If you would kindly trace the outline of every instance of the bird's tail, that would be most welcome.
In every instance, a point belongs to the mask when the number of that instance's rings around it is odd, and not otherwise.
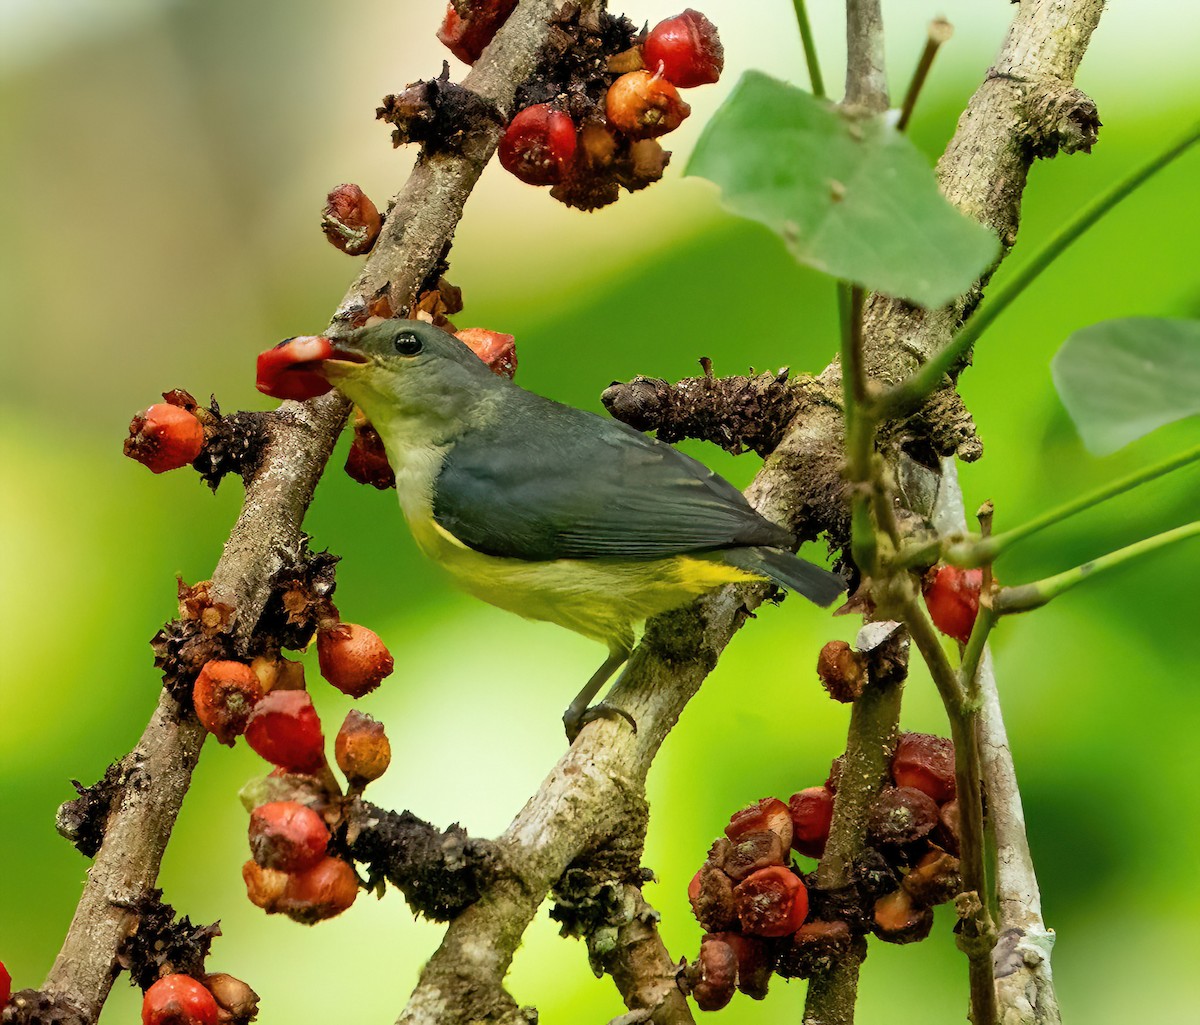
[[[785,550],[766,547],[745,547],[726,550],[722,554],[726,562],[737,567],[766,577],[782,587],[800,594],[821,606],[827,606],[846,590],[847,584],[841,576],[813,564]]]

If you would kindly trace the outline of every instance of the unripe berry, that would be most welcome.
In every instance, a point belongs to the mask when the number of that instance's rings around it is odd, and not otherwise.
[[[372,248],[381,229],[382,219],[375,205],[356,184],[347,183],[338,186],[328,194],[326,206],[322,214],[322,229],[329,241],[338,249],[350,255],[363,255]]]
[[[765,937],[781,937],[795,932],[803,923],[808,911],[808,896],[804,884],[794,872],[783,866],[774,866],[759,870],[742,881],[734,890],[737,913],[743,932]]]
[[[289,875],[287,888],[276,909],[301,924],[310,924],[336,916],[352,905],[359,889],[357,876],[350,865],[336,857],[325,857],[312,867],[303,872]]]
[[[261,805],[252,812],[248,829],[249,845],[254,861],[262,867],[292,873],[303,871],[313,866],[325,856],[330,834],[320,815],[312,809],[295,801],[278,801]]]
[[[469,18],[463,20],[451,3],[448,7],[443,23],[436,37],[458,58],[469,65],[476,61],[515,7],[517,0],[474,0]]]
[[[365,627],[357,624],[337,623],[318,631],[318,658],[321,674],[330,684],[347,695],[358,698],[374,690],[393,671],[394,661],[389,651],[377,634]]]
[[[922,587],[925,602],[935,626],[943,633],[963,643],[968,640],[978,613],[982,583],[982,569],[964,569],[954,566],[942,565],[932,569],[926,576]]]
[[[501,165],[521,181],[533,185],[553,185],[561,181],[569,170],[576,151],[576,127],[569,114],[549,104],[530,105],[516,114],[507,127],[499,143],[498,152]]]
[[[183,974],[172,974],[160,978],[146,992],[143,999],[142,1012],[142,1025],[217,1025],[219,1013],[218,1005],[211,992],[195,979]]]
[[[807,788],[791,796],[788,805],[793,827],[792,846],[797,852],[810,857],[819,858],[823,855],[830,830],[833,812],[834,795],[826,786]]]
[[[933,735],[909,732],[901,735],[892,762],[892,775],[897,787],[910,787],[923,791],[940,805],[956,796],[955,754],[953,743],[950,739]]]
[[[465,344],[498,376],[512,379],[517,369],[517,359],[514,336],[482,328],[466,328],[455,333],[455,337]]]
[[[325,764],[324,743],[319,720],[307,691],[276,690],[265,696],[255,707],[247,723],[245,734],[249,746],[266,760],[285,770],[298,773],[313,773]]]
[[[747,833],[765,830],[770,830],[778,835],[784,851],[791,845],[792,833],[792,822],[788,807],[784,802],[776,798],[763,798],[754,804],[735,813],[724,831],[727,837],[736,841]]]
[[[643,48],[643,58],[646,69],[659,72],[677,87],[685,88],[718,82],[724,63],[724,52],[716,27],[701,13],[689,8],[679,15],[662,21],[650,31]]]
[[[606,111],[609,122],[628,135],[636,139],[651,138],[663,135],[677,128],[690,115],[690,106],[681,99],[674,85],[664,78],[643,70],[629,73],[615,80],[606,94]]]
[[[203,726],[222,744],[233,746],[237,736],[244,733],[250,714],[263,696],[263,689],[258,676],[251,667],[238,662],[212,660],[204,664],[193,685],[193,703],[197,717]]]
[[[314,368],[320,361],[331,356],[334,351],[331,341],[323,336],[299,336],[282,341],[274,347],[259,354],[257,358],[257,374],[256,387],[262,393],[281,399],[306,400],[328,392],[333,388]]]
[[[129,436],[124,443],[124,454],[148,467],[155,474],[189,465],[199,455],[204,443],[204,429],[195,415],[177,406],[166,403],[157,403],[135,416],[129,425]]]
[[[359,789],[383,774],[390,764],[391,750],[383,725],[371,717],[353,709],[347,715],[337,735],[335,743],[335,756],[338,765],[352,787]]]

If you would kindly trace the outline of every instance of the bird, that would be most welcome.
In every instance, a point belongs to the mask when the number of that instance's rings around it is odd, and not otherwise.
[[[628,714],[591,701],[632,653],[635,625],[725,584],[769,581],[827,607],[847,588],[842,577],[795,556],[793,533],[757,513],[738,489],[697,460],[618,421],[539,396],[492,372],[460,339],[424,321],[392,319],[357,328],[335,328],[327,332],[333,351],[313,368],[364,412],[381,438],[394,473],[399,503],[418,548],[445,568],[460,587],[481,600],[529,619],[553,622],[606,645],[609,654],[563,714],[570,740],[593,718]]]

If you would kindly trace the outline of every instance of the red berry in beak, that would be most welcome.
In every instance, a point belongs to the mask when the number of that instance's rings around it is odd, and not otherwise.
[[[257,361],[257,387],[260,392],[281,399],[306,400],[329,392],[333,388],[317,369],[321,361],[334,355],[334,349],[330,340],[322,336],[300,336],[286,340],[259,355]]]

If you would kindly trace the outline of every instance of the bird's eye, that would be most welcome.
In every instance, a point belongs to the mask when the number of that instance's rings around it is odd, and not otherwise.
[[[414,356],[422,351],[423,345],[421,339],[411,332],[401,332],[394,337],[393,342],[395,352],[400,355],[407,356]]]

